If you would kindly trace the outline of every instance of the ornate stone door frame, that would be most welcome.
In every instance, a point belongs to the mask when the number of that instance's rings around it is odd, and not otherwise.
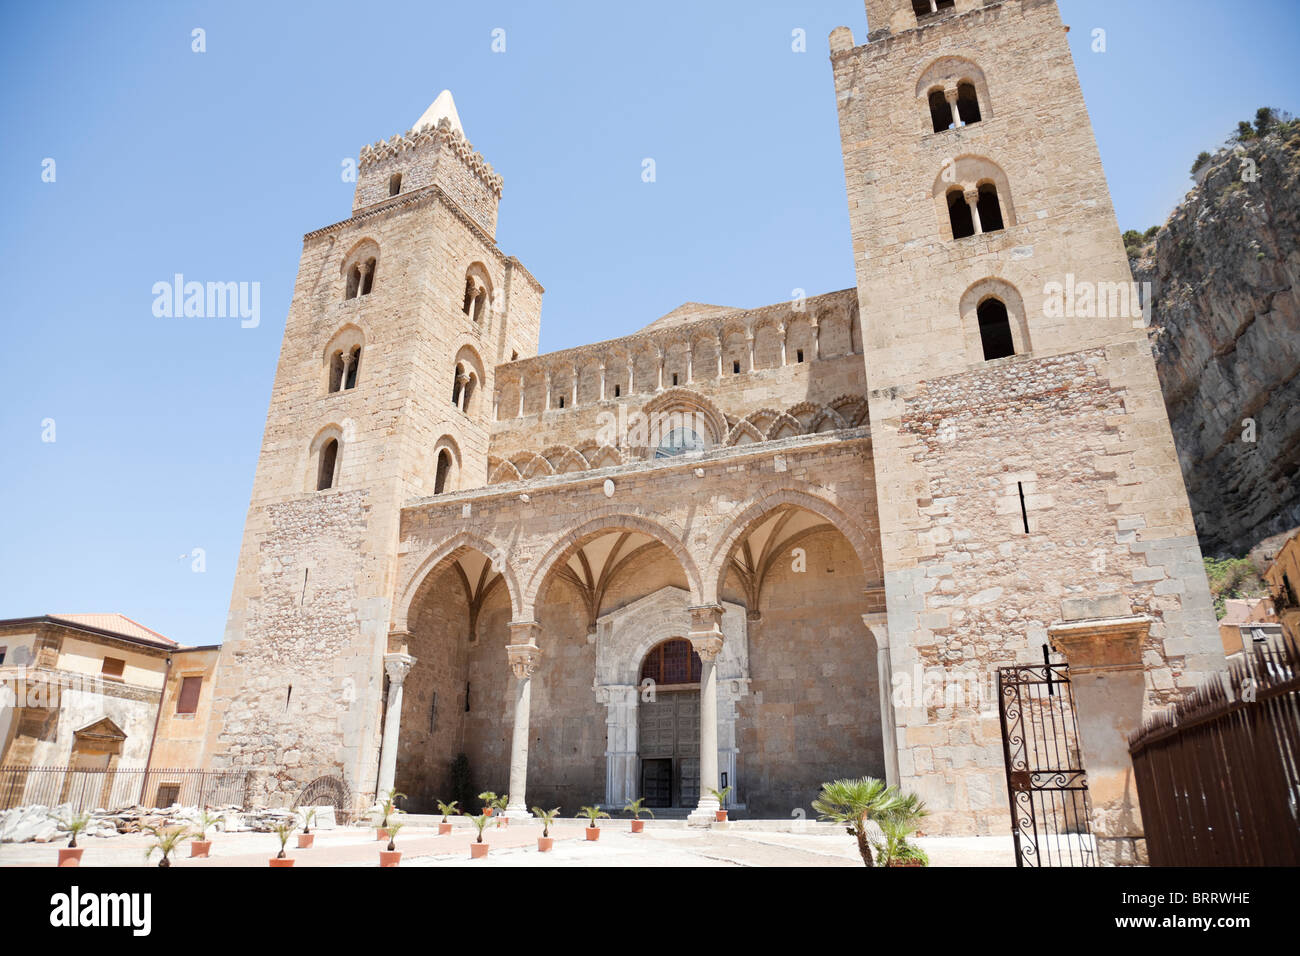
[[[638,732],[639,679],[642,660],[657,643],[673,638],[687,638],[691,630],[690,595],[685,589],[668,586],[597,619],[597,632],[587,638],[596,645],[596,676],[594,686],[596,701],[607,706],[606,788],[604,806],[620,808],[640,795]],[[742,606],[723,602],[722,628],[724,636],[723,647],[717,661],[718,679],[717,733],[718,741],[718,768],[732,788],[731,806],[743,809],[743,790],[737,775],[736,702],[748,693],[749,680],[746,611]]]

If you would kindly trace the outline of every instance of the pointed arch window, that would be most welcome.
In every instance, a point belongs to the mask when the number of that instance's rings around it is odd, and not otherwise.
[[[999,298],[989,298],[978,306],[977,313],[980,337],[985,361],[989,361],[1015,355],[1015,350],[1007,307]]]
[[[331,438],[322,444],[319,454],[316,491],[331,489],[335,485],[339,453],[339,443],[337,439]]]

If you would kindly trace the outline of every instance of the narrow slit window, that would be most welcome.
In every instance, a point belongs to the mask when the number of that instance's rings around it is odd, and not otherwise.
[[[740,374],[740,365],[739,361],[733,361],[733,374]]]
[[[397,196],[400,193],[402,180],[402,173],[395,173],[390,177],[389,184],[389,197]]]

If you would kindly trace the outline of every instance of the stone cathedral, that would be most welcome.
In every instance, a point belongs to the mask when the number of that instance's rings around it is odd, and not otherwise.
[[[1135,819],[1115,736],[1222,665],[1215,620],[1174,446],[1142,321],[1126,309],[1048,307],[1050,287],[1126,289],[1132,276],[1055,0],[867,0],[867,43],[842,26],[830,35],[857,287],[753,309],[688,303],[625,337],[538,355],[542,284],[494,239],[503,180],[468,141],[448,92],[407,132],[362,148],[351,215],[305,234],[238,565],[205,755],[212,766],[257,769],[260,801],[290,804],[312,780],[334,780],[357,808],[395,785],[418,811],[450,796],[452,762],[466,754],[475,786],[510,793],[510,810],[599,803],[617,810],[632,797],[709,821],[723,785],[734,814],[788,819],[831,778],[874,775],[919,792],[932,810],[928,833],[1004,833],[1009,820],[997,702],[975,688],[1000,666],[1063,654],[1074,671],[1099,835],[1125,839]]]

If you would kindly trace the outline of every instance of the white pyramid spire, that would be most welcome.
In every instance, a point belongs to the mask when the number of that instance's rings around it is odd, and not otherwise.
[[[449,90],[444,89],[437,97],[411,129],[417,132],[426,127],[436,127],[444,117],[449,120],[452,128],[465,135],[452,95]]]

